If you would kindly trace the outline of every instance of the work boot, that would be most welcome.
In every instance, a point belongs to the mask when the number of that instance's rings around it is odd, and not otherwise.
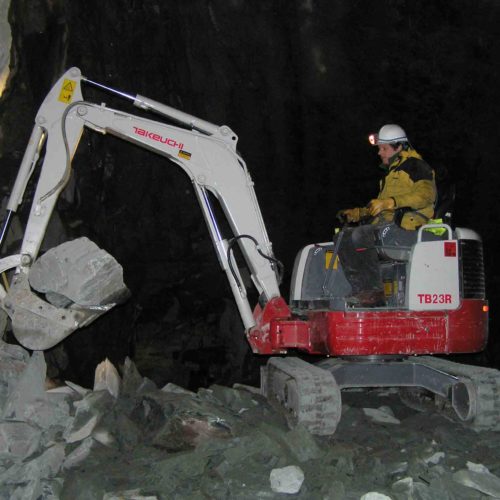
[[[382,307],[386,306],[386,301],[384,292],[381,290],[363,290],[346,299],[346,302],[348,305],[362,307]]]

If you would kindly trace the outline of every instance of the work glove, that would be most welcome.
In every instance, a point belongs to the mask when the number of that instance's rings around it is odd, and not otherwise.
[[[337,213],[337,219],[339,219],[342,223],[346,222],[350,223],[351,222],[358,222],[361,218],[361,209],[359,208],[353,208],[349,209],[345,209],[341,210]]]
[[[390,210],[395,208],[395,201],[392,197],[387,199],[373,199],[369,202],[367,207],[369,215],[374,216],[378,215],[381,212],[385,210]]]

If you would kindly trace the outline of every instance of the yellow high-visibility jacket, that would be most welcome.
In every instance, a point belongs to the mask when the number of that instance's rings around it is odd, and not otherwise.
[[[413,230],[426,223],[426,218],[433,218],[434,208],[437,193],[433,170],[414,149],[402,150],[389,166],[388,172],[380,184],[380,191],[377,198],[382,199],[392,198],[395,203],[395,208],[408,207],[426,216],[421,218],[418,214],[410,212],[404,215],[401,224],[402,228]],[[393,214],[382,214],[385,221],[393,219]]]
[[[437,193],[434,171],[414,149],[403,150],[393,158],[388,168],[383,166],[387,171],[385,178],[381,180],[378,199],[384,199],[393,198],[396,208],[408,207],[412,210],[402,217],[401,225],[404,229],[413,230],[426,223],[428,219],[433,217]],[[395,210],[386,210],[377,215],[371,223],[376,224],[394,220]],[[354,223],[369,216],[369,211],[367,207],[355,208]]]

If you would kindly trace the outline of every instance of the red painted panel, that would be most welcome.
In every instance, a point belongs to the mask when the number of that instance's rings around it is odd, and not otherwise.
[[[249,333],[249,340],[254,351],[262,354],[283,353],[290,348],[298,349],[313,354],[326,354],[339,356],[401,354],[473,353],[483,350],[486,344],[488,327],[488,314],[484,310],[487,301],[477,300],[463,300],[460,309],[449,311],[426,311],[422,312],[402,311],[363,311],[358,312],[330,311],[308,311],[306,319],[293,318],[283,300],[274,299],[263,310],[257,307],[254,314],[259,325]]]

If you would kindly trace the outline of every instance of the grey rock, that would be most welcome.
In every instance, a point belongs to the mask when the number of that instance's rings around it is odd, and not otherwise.
[[[64,445],[58,443],[48,448],[39,456],[27,462],[16,463],[0,475],[0,484],[17,484],[44,479],[54,478],[61,468],[65,457],[65,452]]]
[[[231,441],[231,445],[223,452],[223,456],[227,464],[232,466],[242,464],[243,466],[250,461],[266,464],[270,464],[274,467],[285,465],[293,460],[288,449],[278,433],[272,434],[268,426],[262,424],[258,428],[247,430],[247,434]],[[224,472],[219,465],[218,470],[223,474]],[[277,457],[282,463],[275,463]],[[283,437],[287,432],[283,431]]]
[[[179,394],[183,394],[193,396],[196,394],[191,391],[189,391],[175,384],[171,383],[167,383],[164,387],[162,387],[161,391]]]
[[[468,470],[479,473],[490,473],[490,471],[484,464],[480,464],[469,461],[467,461],[466,465]]]
[[[343,482],[333,480],[335,481],[324,483],[321,488],[321,497],[319,497],[323,500],[344,500],[346,497],[346,491]]]
[[[465,486],[454,481],[452,473],[447,473],[438,478],[436,477],[431,480],[429,486],[434,496],[433,500],[469,500],[484,499],[484,495],[479,491]]]
[[[69,469],[78,466],[89,456],[91,449],[95,446],[95,442],[90,436],[81,442],[78,446],[67,455],[64,461],[63,465],[63,469]]]
[[[159,496],[145,493],[142,492],[141,489],[135,489],[131,490],[128,490],[112,492],[105,493],[102,500],[158,500]]]
[[[374,422],[384,424],[401,424],[400,420],[394,417],[393,413],[387,409],[389,407],[380,407],[379,409],[371,408],[363,408],[364,414],[370,418]]]
[[[286,434],[286,444],[292,453],[300,463],[306,462],[307,461],[321,458],[324,454],[324,452],[317,443],[316,438],[305,428],[301,424]]]
[[[143,379],[138,370],[134,362],[127,356],[125,359],[122,369],[122,388],[123,394],[128,395],[133,395],[137,393]]]
[[[117,443],[114,433],[110,431],[110,429],[101,425],[97,425],[92,432],[92,438],[96,441],[105,446],[110,447],[114,447]]]
[[[11,500],[59,500],[63,482],[61,478],[55,478],[51,480],[33,480],[24,485],[16,487],[9,498]]]
[[[48,302],[55,306],[59,308],[65,308],[72,304],[73,302],[72,300],[61,294],[55,292],[50,291],[46,292],[46,298]]]
[[[236,383],[232,385],[233,389],[246,391],[252,394],[257,395],[262,395],[262,391],[260,387],[251,386],[246,384],[245,384]]]
[[[20,361],[24,363],[28,362],[30,358],[29,352],[25,349],[18,345],[12,344],[7,343],[0,339],[0,358],[3,363],[9,359]]]
[[[207,391],[211,393],[214,397],[224,405],[239,413],[242,413],[258,405],[254,395],[248,391],[216,385],[212,385]],[[199,394],[204,392],[203,390],[199,390]]]
[[[414,484],[413,495],[416,500],[439,500],[437,493],[431,489],[428,485],[421,482],[415,482]]]
[[[436,465],[442,460],[446,457],[444,452],[436,452],[432,454],[432,455],[425,458],[423,460],[426,465]]]
[[[11,379],[9,385],[9,394],[5,405],[3,414],[4,418],[13,419],[29,422],[35,422],[43,427],[49,425],[52,420],[51,411],[47,404],[47,398],[45,390],[46,365],[44,357],[42,352],[34,352],[21,375],[17,380]]]
[[[391,489],[396,493],[404,493],[410,495],[413,493],[414,487],[414,482],[412,477],[407,477],[397,481],[393,484]]]
[[[114,398],[106,391],[100,391],[95,393],[90,393],[83,399],[74,403],[76,410],[75,416],[64,431],[64,437],[67,443],[73,443],[84,439],[90,436],[103,416],[110,410],[114,403]]]
[[[194,488],[199,479],[203,474],[208,464],[208,458],[191,451],[186,452],[181,452],[169,455],[165,459],[156,461],[156,463],[152,464],[151,468],[157,479],[154,485],[158,492],[163,492],[167,498],[171,498],[173,493],[179,488],[186,487],[189,485],[188,491]]]
[[[30,271],[29,280],[31,286],[40,293],[48,293],[61,295],[82,306],[99,306],[107,303],[126,289],[123,280],[123,269],[113,257],[87,238],[83,237],[62,244],[49,250],[34,263]]]
[[[121,380],[117,370],[111,362],[106,358],[103,362],[99,363],[95,369],[94,386],[93,391],[107,390],[113,397],[118,398],[121,384]]]
[[[453,479],[458,483],[486,494],[493,497],[500,497],[500,478],[488,472],[476,472],[464,469],[453,474]]]
[[[41,440],[41,430],[25,422],[9,421],[0,422],[0,458],[11,458],[24,459],[28,457],[38,450]]]
[[[137,389],[137,394],[146,394],[152,391],[158,390],[156,385],[153,381],[146,377],[143,377],[142,381],[138,388]]]
[[[116,419],[117,439],[122,449],[132,449],[142,441],[144,437],[143,431],[129,418],[123,414],[119,414]]]
[[[41,497],[42,493],[42,485],[40,480],[32,480],[21,486],[14,486],[9,496],[9,500],[36,500]]]
[[[270,482],[272,490],[278,493],[294,494],[299,492],[304,481],[304,474],[301,468],[295,465],[292,465],[281,468],[273,469],[270,474]]]

